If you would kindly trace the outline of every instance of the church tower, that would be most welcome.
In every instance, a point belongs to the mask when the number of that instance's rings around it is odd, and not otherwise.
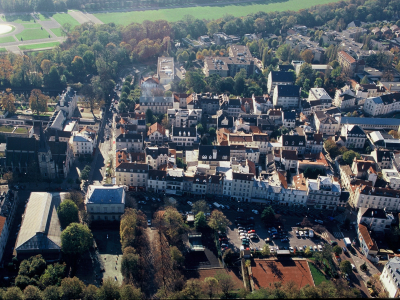
[[[38,159],[40,171],[42,178],[46,178],[53,179],[55,178],[55,174],[54,161],[53,161],[51,152],[44,133],[43,130],[42,126],[42,122],[40,122],[39,134],[38,155]]]

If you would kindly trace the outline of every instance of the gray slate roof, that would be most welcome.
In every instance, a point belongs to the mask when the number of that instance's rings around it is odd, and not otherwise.
[[[107,186],[98,186],[90,185],[88,189],[87,203],[102,204],[118,204],[125,203],[123,186],[122,188],[117,186],[113,187]]]

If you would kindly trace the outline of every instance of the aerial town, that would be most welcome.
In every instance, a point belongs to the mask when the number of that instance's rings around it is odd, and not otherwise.
[[[163,20],[127,24],[103,23],[93,13],[82,19],[76,10],[63,14],[75,20],[58,27],[62,41],[39,52],[28,48],[11,51],[12,43],[4,42],[6,47],[0,56],[0,299],[167,299],[368,298],[399,298],[400,294],[400,27],[395,1],[376,6],[377,1],[361,0],[327,4],[294,12],[261,12],[241,17],[226,15],[216,20],[200,20],[188,15],[176,23]],[[34,12],[15,17],[22,8],[3,0],[0,25],[33,27],[55,25],[56,15]],[[323,11],[337,8],[347,12],[342,17],[324,15]]]

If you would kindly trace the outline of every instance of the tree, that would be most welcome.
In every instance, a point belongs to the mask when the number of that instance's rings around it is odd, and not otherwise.
[[[194,201],[192,208],[192,210],[193,214],[197,215],[200,212],[206,213],[210,212],[209,206],[205,200],[199,200],[195,202]]]
[[[317,179],[319,175],[325,176],[326,174],[326,173],[325,169],[313,168],[309,168],[308,166],[304,171],[303,175],[304,175],[305,178],[316,179]]]
[[[82,171],[81,170],[80,179],[83,180],[88,180],[89,178],[89,176],[91,169],[90,165],[86,165]]]
[[[391,135],[396,139],[400,138],[399,137],[398,131],[392,130],[390,130],[389,133]]]
[[[120,289],[120,285],[118,282],[113,280],[112,278],[108,277],[97,291],[97,299],[100,300],[117,300],[120,298],[119,289]]]
[[[311,251],[307,246],[304,252],[304,254],[307,256],[309,256],[313,253]]]
[[[208,298],[211,299],[212,299],[214,295],[218,293],[218,281],[216,278],[212,277],[206,277],[203,282],[203,292],[210,297]]]
[[[67,227],[70,223],[77,222],[79,222],[79,218],[78,213],[79,210],[76,204],[71,200],[66,199],[59,206],[57,210],[58,216],[60,220],[61,224],[63,228]]]
[[[196,214],[195,218],[194,225],[196,229],[196,230],[200,230],[204,229],[207,225],[207,223],[206,218],[204,212],[200,211],[200,212]]]
[[[218,286],[220,290],[221,290],[225,297],[226,298],[228,298],[229,294],[233,289],[235,285],[233,280],[230,275],[225,272],[227,271],[219,271],[215,276],[218,282]]]
[[[62,278],[64,277],[66,265],[64,264],[55,263],[54,265],[48,265],[44,273],[40,276],[40,280],[39,280],[41,289],[51,285],[55,285],[59,286],[61,283]]]
[[[181,252],[176,246],[172,246],[171,248],[170,246],[170,255],[173,262],[174,267],[175,269],[181,266],[183,263],[185,259]]]
[[[314,57],[312,50],[308,49],[307,49],[303,51],[302,51],[300,55],[302,59],[303,60],[307,63],[311,63]]]
[[[348,165],[352,165],[354,158],[360,159],[361,157],[362,156],[358,153],[352,150],[349,150],[344,153],[342,158],[344,163]]]
[[[82,294],[82,300],[97,300],[97,292],[98,288],[95,286],[91,284],[87,285],[89,286],[86,286]]]
[[[3,296],[3,300],[23,300],[24,298],[24,296],[21,290],[17,287],[11,287],[9,288],[8,288],[6,292],[5,292]]]
[[[43,300],[59,300],[61,297],[61,292],[59,287],[55,286],[47,286],[43,292],[42,291],[42,296]],[[89,300],[88,298],[87,300]]]
[[[42,299],[40,290],[35,286],[30,285],[26,287],[23,292],[24,294],[24,300],[40,300]]]
[[[168,238],[171,243],[174,244],[178,241],[180,235],[184,232],[185,228],[185,224],[183,219],[181,215],[177,210],[176,208],[172,207],[167,207],[163,216],[162,215],[161,226],[162,230]]]
[[[128,247],[124,249],[124,254],[123,254],[121,262],[121,272],[126,281],[132,283],[137,283],[137,278],[139,267],[139,255],[134,253],[130,253],[129,251],[125,251],[126,250],[133,249],[132,247]]]
[[[344,260],[340,262],[340,269],[343,273],[350,274],[352,269],[351,264],[349,261],[345,260]]]
[[[62,231],[61,236],[62,251],[67,254],[74,255],[78,255],[83,253],[89,249],[93,242],[93,236],[89,228],[85,225],[80,224],[76,223],[71,223],[66,229]]]
[[[360,82],[360,84],[369,84],[369,80],[367,76],[365,75]]]
[[[323,247],[321,254],[322,252],[323,257],[329,261],[331,259],[333,250],[331,245],[329,244],[325,244]]]
[[[269,245],[266,244],[266,246],[265,244],[262,250],[261,253],[263,256],[269,256],[270,254],[270,249]]]
[[[43,112],[46,112],[48,108],[47,109],[47,105],[49,97],[44,95],[43,95],[41,91],[37,89],[33,89],[31,92],[29,99],[30,103],[30,106],[32,110],[33,111],[38,115]]]
[[[215,210],[213,211],[212,211],[208,224],[213,230],[218,231],[225,232],[227,227],[227,226],[231,225],[231,223],[227,217],[220,211],[219,210]]]
[[[85,288],[85,286],[83,282],[76,277],[71,278],[66,278],[62,279],[60,289],[61,295],[63,299],[80,299],[82,295],[82,293]]]
[[[123,300],[139,300],[143,298],[142,295],[141,290],[134,287],[135,286],[129,285],[123,285],[121,289],[120,287],[120,299]]]
[[[228,249],[224,252],[223,257],[224,262],[228,265],[231,265],[234,261],[235,257],[236,259],[235,253],[231,250],[233,249]]]
[[[71,199],[78,207],[82,204],[84,199],[82,193],[83,192],[77,191],[71,191],[68,196],[67,199]]]
[[[360,269],[364,272],[366,272],[368,268],[368,267],[365,262],[360,266]]]
[[[11,114],[14,114],[16,110],[15,103],[15,99],[14,95],[11,90],[11,89],[7,88],[5,94],[4,91],[1,98],[2,108],[7,111]]]
[[[43,273],[46,268],[46,262],[41,255],[35,255],[37,256],[33,256],[26,260],[24,260],[20,263],[18,275],[21,275],[30,277],[34,277],[39,276]]]
[[[186,164],[184,164],[183,159],[179,157],[177,157],[176,160],[176,164],[178,168],[186,169],[184,168],[186,168]]]
[[[273,223],[275,219],[275,213],[272,207],[273,206],[267,206],[263,211],[261,215],[261,219],[264,223],[267,226]]]
[[[339,246],[337,245],[332,248],[334,249],[332,249],[335,254],[338,255],[342,254],[342,248]]]

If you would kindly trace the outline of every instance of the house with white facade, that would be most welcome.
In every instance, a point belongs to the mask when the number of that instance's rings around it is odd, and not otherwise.
[[[293,85],[294,83],[294,73],[292,72],[278,71],[271,71],[268,75],[268,92],[269,94],[273,93],[276,85]]]
[[[308,191],[308,196],[307,205],[311,206],[318,209],[322,209],[335,210],[340,202],[341,191],[341,187],[339,182],[332,176],[318,176],[318,179],[307,179],[306,183]]]
[[[280,107],[284,109],[299,108],[300,102],[300,97],[301,89],[299,86],[295,85],[276,85],[274,89],[273,98],[273,103],[274,107]]]
[[[314,114],[314,121],[315,127],[318,133],[320,133],[333,136],[335,133],[339,131],[340,127],[340,122],[335,118],[323,111],[316,111]]]
[[[125,149],[129,152],[143,152],[143,135],[141,134],[129,134],[123,133],[118,135],[115,139],[116,143],[116,150],[120,150]]]
[[[377,260],[376,255],[378,254],[379,250],[379,249],[375,241],[371,237],[367,227],[366,226],[362,224],[358,224],[357,229],[357,233],[358,239],[360,243],[360,247],[362,252],[367,258],[368,259],[373,261]]]
[[[168,148],[166,147],[147,147],[145,150],[146,158],[146,162],[153,170],[158,169],[159,166],[164,165],[168,163]]]
[[[393,93],[391,94],[387,94],[376,97],[366,99],[364,106],[364,112],[372,116],[386,115],[387,114],[400,111],[400,93]]]
[[[197,127],[178,127],[172,126],[172,131],[171,138],[172,142],[177,143],[178,146],[192,146],[193,144],[198,142],[197,131]]]
[[[72,148],[74,156],[77,157],[81,155],[92,155],[94,147],[94,142],[92,138],[89,134],[81,133],[75,133],[77,134],[72,135],[69,142]]]
[[[336,90],[335,95],[333,102],[333,103],[336,107],[344,109],[347,108],[354,107],[356,104],[356,96],[354,92],[351,89],[349,85],[345,85],[343,88],[339,89]]]
[[[375,232],[379,232],[383,233],[385,230],[389,230],[394,220],[393,214],[387,214],[384,209],[362,208],[360,208],[357,215],[357,224],[362,224],[366,226],[371,230]]]
[[[341,137],[344,137],[344,146],[348,148],[356,148],[360,149],[364,148],[365,142],[367,138],[365,133],[363,129],[356,125],[343,124],[343,125],[341,129]]]
[[[154,170],[149,170],[148,175],[147,187],[149,191],[157,193],[164,193],[166,189],[166,187],[167,171],[158,170],[152,169]]]
[[[296,124],[296,112],[292,111],[288,112],[289,111],[284,111],[283,114],[283,126],[289,129],[291,129],[295,128]]]
[[[156,122],[152,125],[149,128],[147,132],[147,138],[151,145],[161,145],[166,142],[168,141],[168,137],[166,133],[166,129],[160,124]]]
[[[398,298],[400,295],[400,257],[392,257],[385,265],[383,271],[380,276],[380,280],[384,288],[388,293],[388,297],[391,298]]]

